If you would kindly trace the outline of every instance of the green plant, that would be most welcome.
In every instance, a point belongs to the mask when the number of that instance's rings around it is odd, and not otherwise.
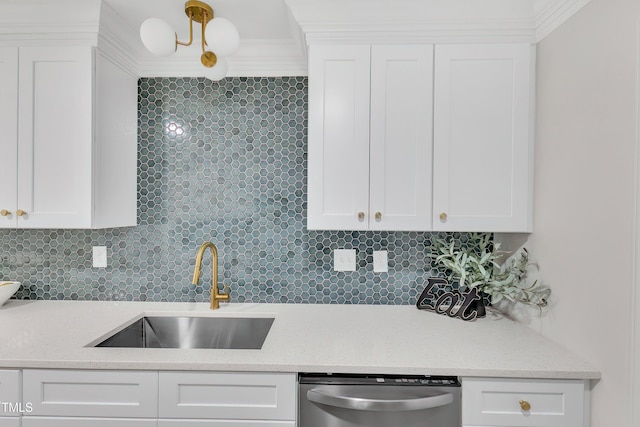
[[[467,241],[463,244],[456,240],[434,239],[430,256],[447,268],[448,280],[452,282],[457,282],[462,289],[476,289],[488,295],[493,305],[504,299],[516,303],[520,303],[535,306],[540,310],[547,305],[551,290],[535,281],[527,285],[528,270],[530,266],[528,252],[524,247],[502,264],[498,263],[508,253],[500,250],[500,244],[492,242],[491,234],[483,233],[469,233]]]

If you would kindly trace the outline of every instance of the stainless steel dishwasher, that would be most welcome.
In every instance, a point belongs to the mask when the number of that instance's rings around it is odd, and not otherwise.
[[[457,377],[402,376],[308,374],[299,374],[299,427],[461,427],[460,384]]]

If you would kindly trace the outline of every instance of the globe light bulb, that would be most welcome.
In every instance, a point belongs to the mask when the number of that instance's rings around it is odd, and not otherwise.
[[[140,28],[140,37],[145,47],[153,54],[157,56],[167,56],[173,54],[176,50],[176,34],[172,27],[168,23],[161,19],[157,18],[149,18],[143,22]]]
[[[218,81],[222,79],[226,76],[228,70],[228,66],[227,62],[225,58],[218,57],[215,66],[209,68],[205,68],[204,77],[214,81]]]
[[[223,18],[213,18],[207,25],[205,31],[205,36],[208,47],[213,52],[219,57],[225,57],[234,53],[239,46],[240,38],[238,31],[234,24]]]

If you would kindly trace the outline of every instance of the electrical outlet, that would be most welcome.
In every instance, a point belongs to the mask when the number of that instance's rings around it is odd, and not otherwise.
[[[356,249],[335,249],[334,252],[334,271],[356,271]]]
[[[107,268],[107,246],[93,246],[93,268]]]
[[[373,266],[374,272],[381,273],[388,273],[388,251],[373,251]]]

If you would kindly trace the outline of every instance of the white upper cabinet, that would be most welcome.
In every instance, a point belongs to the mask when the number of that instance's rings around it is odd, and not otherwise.
[[[533,141],[531,124],[533,111],[531,94],[533,89],[532,50],[528,44],[499,44],[495,45],[445,45],[435,47],[435,83],[433,188],[434,230],[461,231],[530,232],[532,212]]]
[[[2,105],[3,128],[9,130],[1,142],[4,183],[0,192],[0,228],[99,228],[136,225],[137,79],[111,62],[90,46],[28,47],[0,49]]]
[[[21,216],[15,215],[19,227],[46,228],[91,227],[91,195],[92,111],[92,75],[93,65],[91,48],[85,47],[27,47],[19,49],[20,58],[18,132],[18,185],[16,210],[27,212]]]
[[[370,46],[309,46],[309,110],[308,139],[308,229],[368,230],[369,192],[369,116],[370,94]]]
[[[373,230],[430,230],[432,222],[431,187],[432,140],[433,58],[433,46],[373,46],[371,62],[370,208],[369,228]]]
[[[370,230],[429,230],[431,226],[431,176],[432,130],[433,46],[383,46],[353,45],[325,46],[309,46],[309,150],[308,173],[308,229]]]
[[[530,232],[532,228],[533,138],[532,133],[534,72],[531,46],[527,44],[488,44],[484,45],[439,45],[434,48],[428,45],[311,45],[309,49],[309,106],[308,229],[441,231]]]
[[[17,84],[18,80],[18,49],[14,47],[0,47],[0,127],[2,131],[2,137],[0,137],[0,165],[2,169],[2,178],[0,186],[0,227],[9,224],[15,224],[15,208],[17,201],[17,136],[18,90]]]

